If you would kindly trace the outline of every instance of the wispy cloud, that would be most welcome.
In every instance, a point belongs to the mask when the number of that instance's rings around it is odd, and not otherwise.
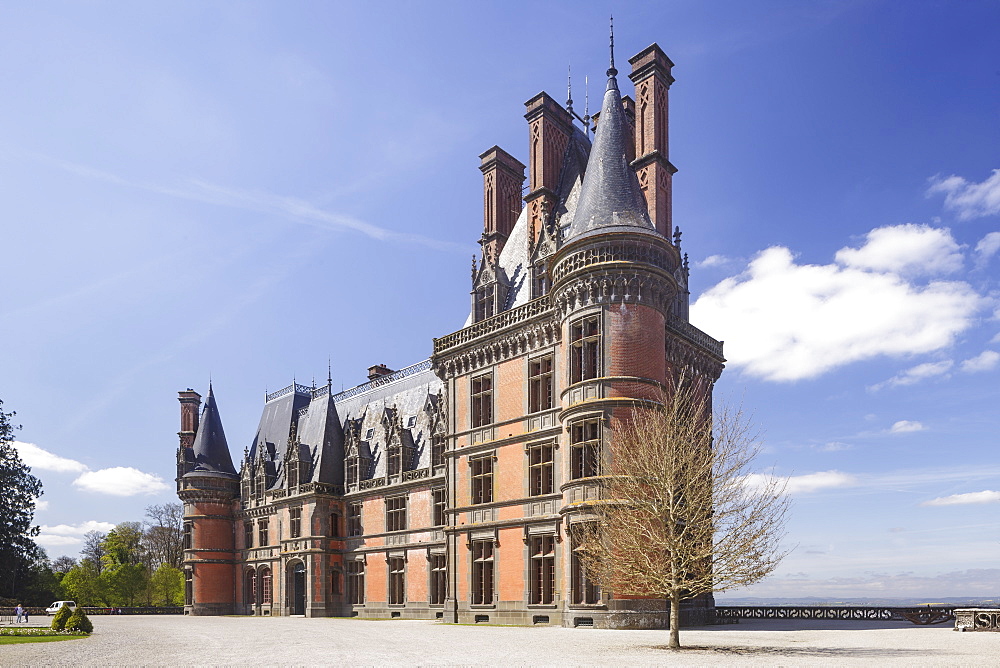
[[[747,476],[745,483],[750,487],[756,489],[784,488],[785,493],[791,495],[805,494],[823,490],[855,486],[858,482],[856,477],[836,470],[784,477],[769,473],[757,473]]]
[[[981,267],[985,266],[989,260],[1000,251],[1000,232],[995,231],[987,234],[977,243],[975,250],[977,257],[977,265]]]
[[[994,503],[1000,502],[1000,491],[984,490],[985,491],[950,495],[937,498],[921,503],[922,506],[943,506]]]
[[[912,433],[926,430],[926,428],[920,421],[900,420],[893,424],[888,431],[892,434]]]
[[[997,367],[1000,362],[1000,353],[990,350],[985,350],[977,356],[961,362],[961,370],[968,373],[975,373],[989,371]]]
[[[349,215],[323,210],[304,199],[265,192],[234,188],[216,184],[200,179],[191,179],[177,186],[128,179],[100,169],[38,154],[29,154],[35,160],[83,177],[123,187],[140,189],[175,198],[230,208],[278,216],[290,221],[332,231],[354,231],[379,241],[412,244],[441,251],[468,253],[472,247],[467,244],[439,240],[417,234],[399,232],[372,224]]]
[[[886,381],[870,386],[868,389],[872,391],[876,391],[885,387],[907,386],[915,384],[923,380],[930,378],[944,375],[953,367],[954,363],[952,360],[943,360],[936,362],[931,362],[920,364],[905,370]]]
[[[1000,169],[995,169],[990,176],[980,183],[969,182],[965,178],[955,175],[944,177],[937,175],[929,179],[930,185],[926,193],[929,197],[940,193],[945,195],[944,208],[954,211],[960,220],[970,220],[976,218],[1000,214]]]
[[[45,450],[34,444],[30,443],[15,441],[14,445],[22,461],[33,469],[61,472],[80,473],[88,470],[87,466],[81,462],[54,454]]]

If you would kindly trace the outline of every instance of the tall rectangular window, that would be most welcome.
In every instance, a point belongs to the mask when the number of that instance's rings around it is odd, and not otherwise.
[[[491,503],[493,500],[493,456],[485,456],[470,461],[472,480],[472,504],[478,504]]]
[[[246,522],[244,526],[244,538],[245,548],[249,549],[253,547],[254,528],[252,522]]]
[[[407,496],[399,496],[386,498],[386,531],[398,531],[406,529]]]
[[[183,527],[182,544],[184,550],[193,548],[193,536],[192,538],[193,524],[190,522],[184,522]]]
[[[347,582],[348,602],[352,604],[364,604],[365,600],[365,565],[363,561],[358,560],[346,562],[347,572]]]
[[[290,524],[290,538],[297,538],[301,536],[301,508],[293,508],[289,510]]]
[[[359,471],[359,459],[355,456],[347,456],[345,466],[346,466],[345,475],[347,484],[356,484],[360,481],[358,477]]]
[[[574,479],[598,475],[600,467],[601,443],[601,418],[593,418],[574,422],[571,427],[571,478]]]
[[[251,568],[245,570],[243,590],[243,603],[246,605],[251,605],[255,603],[257,599],[256,588],[256,576],[255,571]]]
[[[331,594],[336,596],[342,594],[342,575],[340,570],[336,569],[331,569],[330,576]]]
[[[584,563],[579,553],[581,548],[579,535],[581,531],[571,531],[572,548],[571,557],[571,585],[573,593],[572,598],[574,604],[596,604],[600,602],[600,589],[588,576]]]
[[[547,270],[545,260],[536,264],[532,268],[532,298],[536,298],[544,295],[548,293],[551,286],[551,282]]]
[[[388,562],[389,577],[388,584],[388,603],[395,605],[404,604],[406,600],[405,591],[405,560],[401,557],[389,557]]]
[[[475,308],[476,315],[475,319],[477,322],[493,316],[495,311],[495,284],[491,284],[477,290],[475,294],[476,301]]]
[[[494,540],[474,540],[472,544],[473,570],[472,576],[473,580],[472,603],[478,605],[488,605],[493,603],[494,577]]]
[[[581,319],[571,324],[570,330],[571,362],[571,382],[578,382],[599,377],[601,373],[600,364],[600,343],[601,339],[599,323],[601,319],[596,315]]]
[[[446,556],[442,554],[430,555],[429,565],[430,573],[430,596],[429,603],[432,605],[444,605],[447,594],[447,573]]]
[[[530,413],[551,409],[553,404],[553,359],[552,354],[529,361],[528,399],[528,409]]]
[[[362,503],[356,502],[348,505],[348,536],[359,536],[363,534],[362,513]]]
[[[260,575],[262,596],[261,600],[263,604],[272,604],[272,577],[270,568],[265,567]]]
[[[432,437],[431,454],[431,465],[436,468],[444,465],[445,440],[443,435],[436,435]]]
[[[492,374],[485,374],[472,379],[472,427],[475,428],[487,425],[493,423],[493,403]]]
[[[268,524],[268,519],[265,518],[258,521],[258,545],[263,546],[269,545]]]
[[[330,513],[330,537],[338,537],[342,536],[341,517],[339,513]]]
[[[532,445],[528,449],[529,477],[529,495],[535,496],[553,493],[553,444]]]
[[[530,541],[531,574],[529,603],[534,604],[552,604],[554,600],[555,574],[554,536],[546,535],[544,536],[533,536]]]
[[[432,490],[432,518],[433,526],[444,526],[446,523],[445,512],[447,500],[446,490],[443,487]]]

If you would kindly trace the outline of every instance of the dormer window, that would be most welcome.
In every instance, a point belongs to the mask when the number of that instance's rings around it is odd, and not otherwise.
[[[407,420],[406,424],[406,428],[411,429],[416,426],[417,417],[415,416],[410,416]]]
[[[496,285],[492,283],[476,290],[475,295],[475,320],[479,322],[495,315],[495,299]]]
[[[551,281],[547,271],[546,262],[542,261],[532,266],[532,277],[531,298],[537,298],[549,293],[551,286]]]

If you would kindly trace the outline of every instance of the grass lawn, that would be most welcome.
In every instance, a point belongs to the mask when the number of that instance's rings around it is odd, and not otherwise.
[[[72,635],[61,634],[63,635],[41,636],[16,636],[6,635],[0,636],[0,645],[32,643],[51,642],[75,639],[88,637],[86,634]]]

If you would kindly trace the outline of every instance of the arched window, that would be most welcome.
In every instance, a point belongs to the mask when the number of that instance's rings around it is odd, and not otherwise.
[[[251,568],[247,568],[244,575],[243,594],[243,603],[246,605],[253,605],[257,600],[255,571]]]

